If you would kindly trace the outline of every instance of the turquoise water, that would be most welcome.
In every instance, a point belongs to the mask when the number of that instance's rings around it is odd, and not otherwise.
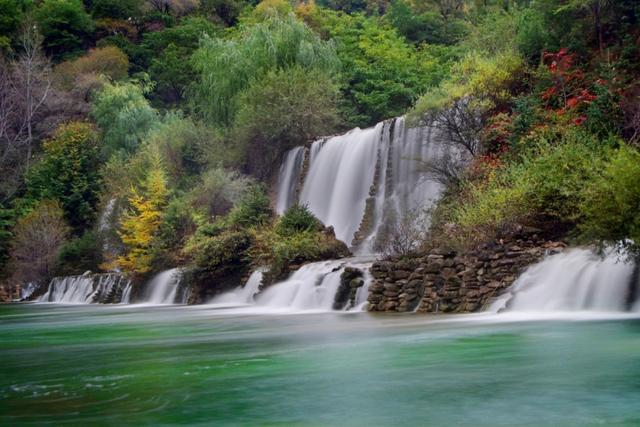
[[[383,426],[395,425],[438,426],[640,426],[640,319],[518,321],[498,316],[427,317],[423,316],[378,316],[342,313],[268,316],[225,315],[207,308],[26,305],[0,306],[0,425],[218,425]]]

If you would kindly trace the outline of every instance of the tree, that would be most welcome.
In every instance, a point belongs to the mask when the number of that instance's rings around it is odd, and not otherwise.
[[[51,71],[49,62],[40,49],[41,38],[32,23],[27,22],[19,38],[21,46],[21,53],[15,62],[7,63],[0,57],[0,179],[0,201],[5,201],[15,193],[21,185],[23,175],[29,169],[35,145],[40,136],[48,131],[44,117],[52,117],[54,91],[51,84]]]
[[[171,14],[179,16],[185,15],[198,8],[200,4],[200,0],[147,0],[146,3],[147,7],[155,11],[167,14],[171,13]]]
[[[120,223],[121,229],[119,234],[127,250],[126,254],[117,258],[115,265],[126,271],[143,274],[150,270],[153,257],[152,250],[155,236],[162,222],[162,210],[166,203],[168,195],[165,174],[159,154],[155,159],[140,189],[132,188],[129,200],[131,208],[123,217]]]
[[[610,0],[570,0],[565,4],[557,8],[557,12],[561,12],[567,10],[586,10],[591,16],[593,20],[594,29],[597,39],[600,53],[602,54],[604,49],[604,39],[602,17],[605,8],[607,8],[611,2]]]
[[[219,28],[208,20],[198,17],[185,17],[176,26],[157,32],[146,33],[141,46],[148,54],[149,58],[148,71],[152,80],[156,83],[153,92],[153,97],[167,104],[176,104],[181,101],[185,90],[196,77],[194,70],[189,59],[193,53],[198,48],[200,39],[206,36],[214,37],[218,34]]]
[[[332,43],[323,41],[307,27],[292,16],[284,18],[271,18],[262,23],[241,28],[236,37],[226,40],[205,37],[200,48],[193,54],[193,64],[198,79],[191,85],[192,107],[199,116],[213,124],[225,126],[231,125],[239,106],[239,95],[254,81],[260,78],[271,70],[290,67],[296,65],[308,70],[317,69],[331,71],[337,68],[337,60]]]
[[[11,264],[14,280],[19,283],[25,283],[33,281],[40,282],[50,279],[54,268],[59,251],[67,236],[68,229],[63,217],[63,210],[57,201],[46,200],[38,203],[31,212],[19,219],[13,231],[13,248],[11,252]]]
[[[91,7],[91,11],[94,18],[95,19],[105,18],[125,20],[138,18],[141,13],[142,0],[93,0]]]
[[[261,179],[267,179],[285,151],[295,146],[305,144],[322,135],[330,134],[335,131],[338,120],[337,108],[338,90],[328,74],[320,71],[308,71],[300,67],[289,68],[271,71],[261,79],[255,81],[239,98],[239,109],[235,121],[232,139],[243,146],[246,172]]]
[[[428,87],[436,85],[447,72],[451,57],[443,49],[433,49],[428,47],[417,49],[398,34],[394,28],[374,17],[368,18],[361,15],[348,15],[312,7],[307,15],[302,16],[315,29],[326,37],[336,40],[337,53],[341,63],[341,89],[343,100],[341,108],[344,121],[351,127],[358,126],[362,127],[369,126],[383,119],[402,115]]]
[[[85,55],[74,60],[66,61],[55,67],[54,72],[56,83],[65,90],[77,92],[82,97],[88,100],[89,96],[92,91],[101,87],[100,77],[106,77],[112,80],[120,80],[128,76],[129,61],[126,55],[121,50],[114,46],[107,46],[107,47],[92,49]]]
[[[46,141],[43,146],[43,159],[33,167],[27,179],[29,197],[36,199],[54,199],[60,201],[67,221],[73,228],[78,235],[91,226],[95,218],[95,208],[98,201],[98,193],[100,189],[99,168],[99,149],[97,135],[92,125],[81,122],[70,122],[59,127],[52,138]]]
[[[119,152],[131,154],[137,147],[140,142],[152,127],[159,123],[159,117],[157,111],[151,107],[144,95],[145,89],[140,84],[128,83],[107,83],[95,97],[91,114],[101,131],[104,145],[104,153],[107,158],[114,153]]]
[[[17,35],[21,23],[24,18],[24,13],[26,6],[26,1],[22,0],[0,0],[0,53],[3,48],[9,50],[15,33]]]
[[[71,56],[83,48],[86,44],[94,28],[93,22],[85,10],[81,0],[44,0],[36,10],[35,15],[41,32],[44,37],[44,45],[45,49],[55,60],[59,60],[66,56]]]
[[[640,218],[637,213],[640,208],[640,153],[634,148],[623,144],[619,149],[614,152],[611,158],[590,183],[582,186],[582,199],[579,208],[581,224],[579,228],[584,239],[597,241],[602,244],[615,245],[620,244],[630,249],[633,255],[640,256]]]

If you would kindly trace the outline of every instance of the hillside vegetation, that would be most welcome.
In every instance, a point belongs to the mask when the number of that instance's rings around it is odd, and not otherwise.
[[[446,185],[445,195],[434,211],[428,237],[416,245],[471,246],[491,239],[515,225],[564,230],[579,242],[606,244],[622,241],[633,254],[640,239],[640,6],[636,1],[580,0],[261,0],[0,0],[0,280],[8,284],[45,281],[56,274],[80,274],[87,270],[118,270],[142,276],[174,265],[192,265],[212,272],[266,265],[278,277],[289,264],[346,255],[346,248],[303,206],[296,206],[279,218],[271,211],[268,188],[286,150],[318,138],[407,113],[413,124],[437,127],[444,143],[454,146],[457,154],[425,163],[425,173]]]

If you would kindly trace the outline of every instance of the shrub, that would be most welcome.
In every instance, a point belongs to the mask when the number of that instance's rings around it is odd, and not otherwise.
[[[176,197],[171,200],[163,210],[162,215],[162,221],[158,229],[154,244],[153,253],[154,264],[160,264],[159,269],[164,265],[178,265],[183,261],[181,252],[191,236],[197,231],[197,214],[194,213],[185,197]]]
[[[322,251],[319,235],[320,234],[312,231],[301,231],[296,233],[284,235],[279,234],[272,228],[268,227],[253,233],[253,243],[250,252],[251,258],[254,264],[268,266],[270,272],[274,277],[278,277],[287,272],[289,265],[318,260]]]
[[[215,270],[222,274],[225,271],[236,269],[239,266],[245,265],[246,261],[246,252],[249,247],[252,239],[246,230],[224,230],[218,234],[211,236],[202,233],[198,233],[192,237],[185,248],[185,254],[191,258],[198,267],[211,271]]]
[[[292,235],[299,232],[310,231],[321,231],[323,227],[322,223],[313,215],[306,205],[294,205],[287,210],[278,220],[275,227],[275,231],[279,236],[285,236]]]
[[[579,227],[583,238],[587,240],[595,240],[605,244],[615,244],[622,242],[636,255],[640,255],[640,199],[640,153],[635,149],[624,144],[613,152],[609,161],[604,168],[598,171],[593,180],[582,187],[582,199],[579,205],[581,223]]]
[[[232,210],[226,219],[226,223],[231,227],[236,228],[246,228],[263,225],[267,223],[273,215],[270,205],[270,202],[262,186],[256,185],[249,189],[241,200]]]
[[[35,16],[38,22],[39,29],[44,39],[44,46],[47,52],[56,59],[61,59],[66,56],[71,56],[83,48],[87,42],[94,28],[93,22],[85,10],[83,4],[80,0],[45,0],[36,8]]]
[[[426,239],[428,226],[428,219],[423,212],[416,210],[408,212],[400,218],[398,222],[392,226],[390,233],[386,240],[382,249],[385,256],[406,256],[419,250],[424,244]]]
[[[85,55],[79,58],[61,63],[55,69],[55,74],[59,85],[66,90],[78,90],[78,85],[83,86],[84,91],[87,92],[100,86],[97,76],[104,76],[114,80],[120,80],[128,76],[129,61],[126,55],[118,48],[114,46],[107,46],[107,47],[92,49]]]
[[[488,180],[480,183],[468,183],[454,214],[454,220],[461,229],[461,236],[473,242],[483,238],[491,238],[501,230],[515,223],[535,223],[540,220],[550,219],[559,222],[575,222],[581,198],[582,189],[591,178],[594,172],[602,168],[606,153],[602,145],[596,138],[577,131],[572,131],[564,135],[562,140],[555,144],[551,141],[543,139],[520,160],[490,173]]]
[[[52,277],[59,251],[68,236],[68,228],[63,218],[63,211],[58,201],[46,200],[40,202],[27,214],[18,220],[13,230],[13,241],[11,255],[11,265],[14,280],[20,283],[24,283],[33,281],[40,282],[48,280]]]
[[[102,243],[100,238],[93,232],[87,232],[80,237],[69,241],[61,246],[57,259],[55,269],[55,274],[59,276],[74,275],[82,274],[86,271],[98,271],[99,266],[102,262]]]
[[[204,211],[210,218],[226,215],[243,198],[247,191],[253,185],[253,180],[235,171],[231,171],[216,167],[205,172],[201,177],[201,181],[190,193],[191,201],[192,205],[201,211]]]
[[[80,122],[70,122],[59,127],[51,139],[44,142],[43,147],[44,154],[40,162],[32,168],[27,178],[28,194],[31,199],[58,199],[62,205],[67,221],[79,235],[92,224],[95,217],[95,208],[98,201],[98,193],[101,187],[99,172],[99,148],[96,132],[91,124]]]
[[[267,179],[284,151],[296,146],[305,144],[319,136],[329,134],[335,131],[338,122],[337,105],[337,87],[333,84],[329,75],[324,72],[306,70],[300,67],[295,66],[290,68],[271,71],[261,78],[256,80],[238,99],[239,108],[234,125],[233,135],[235,143],[244,146],[244,157],[247,171],[258,178]]]
[[[140,142],[153,127],[159,123],[159,116],[156,110],[151,107],[144,96],[144,89],[141,85],[132,83],[107,83],[104,87],[95,97],[91,114],[101,131],[103,136],[105,156],[109,158],[112,154],[120,151],[130,154],[134,152]]]

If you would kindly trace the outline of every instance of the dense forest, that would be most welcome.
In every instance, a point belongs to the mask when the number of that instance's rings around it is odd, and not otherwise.
[[[413,215],[397,227],[402,246],[390,241],[388,252],[416,251],[431,245],[466,247],[488,241],[514,225],[561,230],[577,242],[607,244],[622,242],[630,254],[638,253],[640,229],[640,6],[635,0],[175,0],[0,0],[0,282],[10,287],[31,282],[43,283],[54,276],[116,270],[140,277],[172,266],[191,265],[219,274],[229,269],[267,266],[276,276],[290,264],[347,255],[348,251],[304,206],[295,206],[279,217],[272,211],[271,190],[284,152],[322,137],[406,114],[412,125],[432,125],[457,154],[424,163],[424,172],[445,185],[443,197],[432,213],[429,228]]]

